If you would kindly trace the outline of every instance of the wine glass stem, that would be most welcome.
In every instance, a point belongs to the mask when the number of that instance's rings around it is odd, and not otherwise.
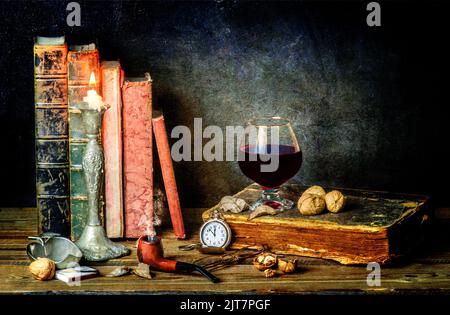
[[[275,200],[279,199],[280,198],[279,193],[279,189],[277,188],[272,188],[270,189],[264,189],[262,193],[262,198],[268,201]]]
[[[284,198],[279,195],[279,187],[269,189],[262,186],[263,190],[261,197],[255,202],[251,205],[250,209],[251,211],[255,210],[258,206],[263,205],[267,205],[271,207],[281,211],[293,208],[294,203],[290,200]]]

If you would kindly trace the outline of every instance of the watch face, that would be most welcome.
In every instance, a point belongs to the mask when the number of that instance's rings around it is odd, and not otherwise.
[[[230,236],[229,231],[223,222],[217,220],[208,221],[202,228],[200,237],[202,244],[211,247],[225,247],[228,245]]]

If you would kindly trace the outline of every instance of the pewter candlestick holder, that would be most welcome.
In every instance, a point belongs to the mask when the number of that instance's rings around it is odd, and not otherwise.
[[[88,220],[80,238],[76,244],[81,250],[86,260],[91,261],[103,261],[123,256],[129,254],[130,250],[123,245],[114,243],[106,237],[106,233],[100,221],[99,214],[102,208],[100,201],[100,196],[104,181],[104,158],[102,149],[98,142],[98,138],[100,133],[102,118],[105,110],[90,109],[87,102],[81,102],[79,107],[81,111],[82,120],[85,132],[88,139],[82,161],[83,170],[87,188],[88,198]]]

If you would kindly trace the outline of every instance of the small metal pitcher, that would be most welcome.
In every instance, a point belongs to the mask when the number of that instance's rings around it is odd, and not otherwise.
[[[55,262],[57,269],[64,269],[69,267],[73,267],[74,264],[78,264],[83,255],[80,249],[70,240],[53,233],[45,233],[38,236],[32,236],[27,238],[31,240],[26,249],[29,260],[33,261],[39,258],[48,258]]]

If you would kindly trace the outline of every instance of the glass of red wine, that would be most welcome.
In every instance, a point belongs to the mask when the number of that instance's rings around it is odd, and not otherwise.
[[[238,159],[239,166],[243,174],[260,185],[263,191],[261,197],[254,203],[250,206],[250,210],[254,210],[260,205],[264,204],[276,209],[281,210],[291,209],[294,205],[293,201],[284,198],[279,195],[279,190],[280,186],[295,175],[300,169],[302,162],[302,152],[289,120],[279,117],[268,117],[264,118],[259,118],[248,121],[243,138],[240,144]]]

